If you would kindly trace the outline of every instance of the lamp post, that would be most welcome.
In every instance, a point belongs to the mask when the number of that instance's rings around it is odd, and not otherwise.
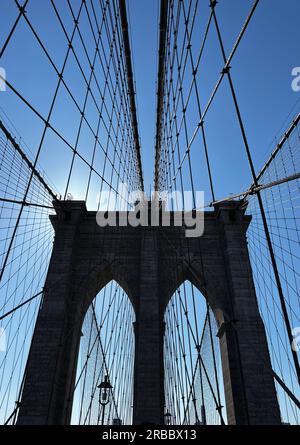
[[[108,376],[106,375],[103,382],[102,382],[97,386],[100,390],[99,395],[99,403],[102,407],[102,420],[101,424],[104,425],[105,408],[108,403],[109,403],[110,399],[110,394],[112,389],[112,385],[110,384]]]
[[[171,423],[172,418],[172,414],[167,410],[167,411],[164,416],[165,418],[165,423],[166,425],[170,425]]]

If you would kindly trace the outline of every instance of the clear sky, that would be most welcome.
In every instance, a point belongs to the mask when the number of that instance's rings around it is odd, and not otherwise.
[[[263,0],[259,4],[246,34],[232,64],[232,75],[234,80],[252,151],[258,168],[260,167],[271,149],[275,137],[281,134],[282,126],[287,124],[289,113],[295,114],[299,110],[300,94],[293,91],[291,87],[292,78],[291,73],[293,67],[300,65],[299,41],[299,28],[300,2],[296,0]],[[129,0],[129,5],[136,83],[140,130],[142,146],[144,174],[148,188],[153,179],[155,115],[155,98],[157,59],[157,42],[158,0]],[[243,156],[240,135],[236,125],[229,95],[222,91],[207,119],[208,140],[216,177],[222,177],[222,186],[230,193],[238,192],[250,182],[248,167]],[[222,32],[224,36],[227,55],[229,53],[252,4],[252,0],[221,0],[217,8]],[[203,71],[198,74],[204,77],[203,88],[201,93],[205,104],[222,68],[216,41],[212,36],[209,40],[209,51],[205,56]],[[208,1],[203,1],[202,6],[204,16],[208,13]],[[234,174],[224,174],[224,167],[226,165]],[[224,194],[220,187],[218,195],[220,199]],[[232,152],[241,162],[230,156]],[[235,168],[238,162],[239,169]]]
[[[294,92],[291,87],[293,67],[300,65],[299,48],[299,30],[300,2],[296,0],[262,0],[259,5],[232,64],[232,74],[256,166],[260,166],[270,151],[275,137],[280,135],[282,126],[288,123],[287,119],[291,110],[295,113],[299,107],[300,92]],[[153,181],[157,63],[159,7],[159,0],[128,0],[128,6],[135,77],[145,185],[147,192]],[[217,193],[219,199],[227,194],[241,191],[250,181],[249,171],[243,153],[240,136],[229,95],[221,88],[215,105],[207,118],[207,134],[213,169],[218,180]],[[56,78],[34,40],[25,22],[21,22],[1,61],[9,79],[43,114],[47,113]],[[66,50],[59,42],[62,37],[48,2],[39,0],[30,0],[27,9],[27,14],[58,64]],[[9,92],[0,95],[0,104],[32,151],[35,153],[43,125]],[[217,10],[228,55],[252,4],[252,0],[220,0]],[[59,142],[49,136],[41,155],[41,164],[61,192],[64,187],[62,177],[65,165],[71,155],[61,148]],[[222,67],[217,41],[212,35],[209,39],[203,67],[199,74],[201,80],[202,108],[206,103]],[[59,97],[53,122],[72,140],[73,134],[72,109],[67,106],[65,97]],[[0,45],[1,47],[17,14],[17,9],[13,0],[1,0],[1,6],[5,12],[0,18]],[[74,71],[66,74],[67,80],[72,80],[78,98],[82,97],[78,74]],[[202,1],[203,16],[208,15],[207,1]],[[71,191],[76,198],[78,190],[74,185]],[[56,157],[58,153],[62,162],[57,166]],[[73,0],[72,4],[77,5],[79,0]],[[63,9],[64,2],[59,2],[59,6]],[[67,29],[72,25],[66,20]],[[88,138],[84,143],[90,145]]]

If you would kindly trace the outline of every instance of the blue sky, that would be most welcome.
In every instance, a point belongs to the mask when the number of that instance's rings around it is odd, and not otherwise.
[[[287,119],[292,109],[296,113],[300,95],[291,89],[293,67],[299,66],[298,23],[300,4],[297,0],[265,0],[260,2],[247,32],[232,63],[232,74],[256,167],[260,167],[271,149],[275,136],[280,136],[283,125],[288,123]],[[147,191],[153,182],[157,59],[157,38],[159,9],[158,0],[128,0],[128,6],[136,87],[145,187]],[[218,93],[215,104],[207,116],[206,123],[210,155],[217,186],[217,198],[243,190],[251,180],[226,83]],[[6,70],[8,80],[45,115],[48,111],[56,80],[56,76],[35,42],[25,22],[21,21],[16,32],[3,57],[1,63]],[[61,65],[66,46],[60,44],[62,36],[47,1],[31,0],[28,5],[27,14],[57,63]],[[0,96],[0,105],[5,111],[32,152],[36,152],[42,129],[42,123],[29,112],[11,92],[8,91]],[[252,0],[221,0],[217,10],[227,53],[229,53],[252,4]],[[39,162],[53,180],[59,190],[63,191],[65,185],[62,179],[66,164],[70,162],[70,154],[49,132]],[[203,65],[199,75],[203,108],[206,103],[222,67],[222,62],[214,33],[209,37]],[[53,121],[70,140],[74,139],[75,112],[62,93],[58,98]],[[0,0],[5,13],[0,19],[0,45],[1,47],[17,14],[17,8],[12,0]],[[65,79],[73,83],[77,98],[82,101],[83,93],[80,88],[80,76],[71,63]],[[87,173],[78,167],[77,178],[70,191],[75,196],[81,197],[79,183]],[[92,142],[86,131],[84,143],[86,152],[90,156]],[[203,23],[210,10],[204,0],[203,5]],[[62,13],[66,10],[65,2],[59,2]],[[205,191],[209,187],[206,182],[199,184]],[[73,0],[72,4],[76,8],[79,0]],[[203,24],[199,25],[198,31],[200,36]],[[70,22],[66,20],[66,27],[70,29]],[[60,162],[56,162],[59,152]]]
[[[298,23],[300,4],[297,0],[264,0],[258,6],[250,26],[232,63],[232,74],[245,123],[256,167],[259,168],[270,152],[275,136],[280,136],[283,124],[287,125],[286,119],[293,108],[293,113],[299,110],[300,94],[293,91],[291,87],[292,78],[291,73],[292,68],[300,65]],[[129,0],[129,6],[132,36],[140,130],[142,145],[144,175],[148,186],[152,182],[153,174],[155,115],[155,91],[157,60],[157,39],[158,1],[137,0]],[[226,86],[217,98],[216,103],[207,119],[207,127],[209,146],[216,177],[222,177],[222,186],[218,187],[218,198],[223,197],[226,192],[238,192],[251,181],[233,111],[232,103]],[[217,10],[228,55],[253,2],[246,0],[220,0]],[[205,55],[203,70],[199,75],[203,75],[202,104],[206,103],[222,67],[217,41],[212,36],[208,41],[210,50]],[[208,14],[207,2],[203,2],[203,16]],[[233,175],[224,173],[224,164]]]

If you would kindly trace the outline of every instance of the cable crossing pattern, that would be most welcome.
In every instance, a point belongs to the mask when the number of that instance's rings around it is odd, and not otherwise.
[[[224,201],[240,200],[241,207],[245,207],[252,220],[248,233],[249,248],[260,311],[266,326],[275,382],[283,422],[299,424],[299,359],[294,338],[299,324],[299,225],[298,221],[299,177],[299,113],[293,120],[260,172],[256,172],[234,81],[235,58],[253,20],[259,1],[254,1],[229,53],[225,51],[223,35],[218,12],[219,3],[211,0],[209,7],[205,9],[200,1],[166,1],[161,1],[158,69],[155,174],[155,188],[161,192],[168,191],[176,196],[176,191],[191,190],[193,198],[191,203],[182,201],[184,210],[209,208]],[[189,346],[190,336],[193,341],[198,323],[192,322],[197,310],[188,310],[187,299],[194,298],[195,288],[186,293],[186,284],[177,291],[168,308],[167,336],[165,348],[169,357],[168,370],[177,369],[179,361],[182,374],[174,372],[165,379],[172,416],[179,416],[181,423],[185,422],[190,409],[183,411],[173,402],[181,398],[189,407],[187,400],[190,389],[192,402],[194,390],[194,410],[191,423],[205,423],[208,410],[203,393],[203,381],[196,392],[193,370],[195,351]],[[210,143],[212,124],[209,117],[225,95],[229,105],[220,113],[223,119],[230,113],[230,120],[235,122],[241,133],[237,145],[244,154],[245,173],[251,182],[242,192],[224,194],[226,172],[217,168],[217,159],[223,149]],[[215,365],[215,379],[213,368],[207,381],[210,392],[210,398],[219,414],[218,422],[222,422],[222,387],[213,392],[213,383],[218,386],[217,370]],[[205,83],[201,75],[207,62],[207,55],[213,44],[217,61],[210,73],[211,78],[217,80]],[[205,190],[206,205],[200,208],[196,201],[196,190]],[[193,347],[199,347],[199,363],[202,364],[200,344],[196,336]],[[181,202],[172,199],[173,210],[180,210]],[[203,359],[203,370],[200,365],[198,374],[205,379],[205,363]],[[218,345],[215,352],[211,343],[210,357],[218,357]],[[248,345],[253,348],[259,353],[256,345]],[[216,331],[211,331],[210,336],[216,335]]]

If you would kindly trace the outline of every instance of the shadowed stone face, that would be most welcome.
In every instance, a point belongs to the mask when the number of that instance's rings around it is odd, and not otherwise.
[[[160,220],[159,226],[135,227],[128,226],[100,227],[96,222],[96,212],[87,212],[84,202],[66,201],[60,203],[51,219],[56,233],[54,247],[45,287],[46,291],[36,327],[29,359],[18,424],[69,424],[71,415],[73,390],[82,322],[87,309],[97,294],[112,278],[122,286],[132,302],[136,314],[135,341],[134,411],[133,424],[149,423],[164,424],[164,380],[163,357],[164,311],[173,293],[188,278],[204,295],[214,312],[218,324],[228,423],[233,424],[280,424],[280,418],[264,327],[259,314],[247,248],[246,233],[251,217],[245,215],[238,202],[232,202],[216,206],[213,212],[204,212],[204,234],[198,238],[186,237],[185,227],[173,225],[165,227]]]

